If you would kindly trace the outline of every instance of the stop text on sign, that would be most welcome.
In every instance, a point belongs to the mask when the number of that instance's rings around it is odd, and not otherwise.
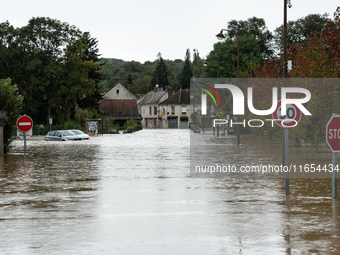
[[[340,151],[340,115],[334,114],[333,114],[328,122],[326,126],[326,142],[330,148],[333,153],[339,153]]]
[[[340,139],[340,129],[329,129],[328,134],[329,132],[328,137],[330,139]]]

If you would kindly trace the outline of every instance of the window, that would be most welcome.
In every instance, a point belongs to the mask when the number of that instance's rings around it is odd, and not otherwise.
[[[186,106],[182,106],[182,114],[186,114]]]
[[[165,114],[165,108],[163,108],[163,117]]]
[[[150,105],[149,110],[149,114],[152,115],[152,107]]]
[[[157,108],[158,107],[154,106],[154,115],[157,115]]]
[[[154,127],[156,127],[157,123],[157,119],[154,119]]]
[[[119,94],[119,90],[116,90],[116,94],[118,95]]]
[[[171,106],[171,114],[175,114],[175,106]]]

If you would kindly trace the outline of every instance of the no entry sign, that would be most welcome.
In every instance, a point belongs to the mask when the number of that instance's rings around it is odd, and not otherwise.
[[[340,152],[340,115],[333,115],[328,122],[326,126],[326,142],[334,154]]]
[[[273,113],[272,116],[275,121],[275,123],[281,127],[287,128],[291,127],[295,127],[297,125],[301,118],[301,110],[294,104],[287,104],[286,107],[286,113],[282,113],[281,110],[281,100],[279,100],[276,109]]]
[[[33,121],[29,116],[25,115],[24,115],[20,117],[19,117],[17,121],[17,128],[22,132],[27,132],[31,130],[33,126]]]

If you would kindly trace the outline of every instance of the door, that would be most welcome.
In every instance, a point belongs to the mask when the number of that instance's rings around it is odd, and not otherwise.
[[[178,128],[177,118],[171,118],[169,119],[168,120],[168,128]]]
[[[188,121],[185,121],[181,120],[181,128],[183,129],[188,128]]]

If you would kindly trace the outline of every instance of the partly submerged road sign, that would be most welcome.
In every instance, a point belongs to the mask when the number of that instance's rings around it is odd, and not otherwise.
[[[30,129],[32,130],[25,132],[21,132],[18,128],[17,131],[17,136],[21,139],[25,139],[25,136],[27,140],[28,139],[33,135],[33,129]]]

